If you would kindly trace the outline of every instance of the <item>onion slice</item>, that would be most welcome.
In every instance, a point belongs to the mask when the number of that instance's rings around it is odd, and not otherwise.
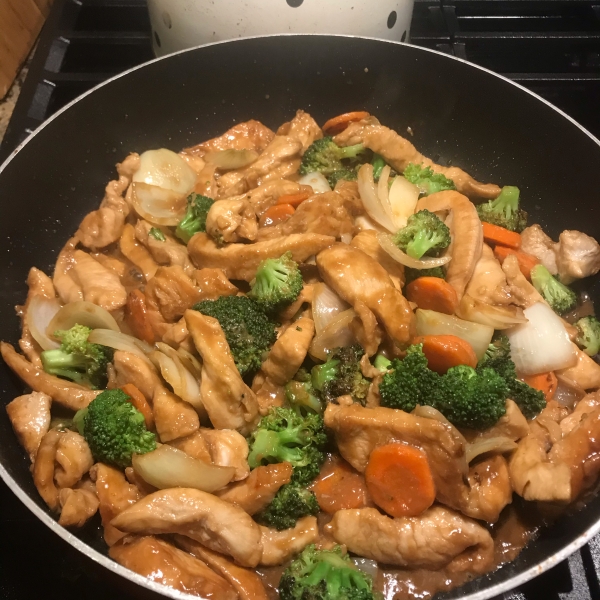
[[[491,305],[476,299],[466,293],[462,298],[457,312],[458,316],[466,320],[490,326],[498,330],[502,330],[513,327],[518,324],[527,322],[522,309],[515,306],[505,306]]]
[[[60,344],[50,337],[47,333],[49,325],[62,306],[56,298],[48,298],[38,295],[34,295],[28,303],[25,315],[25,322],[34,340],[38,343],[43,350],[49,350],[59,348]],[[57,330],[55,328],[52,333]]]
[[[383,232],[378,232],[377,238],[382,249],[392,258],[404,266],[415,269],[428,269],[445,265],[453,258],[449,254],[441,257],[431,257],[416,259],[409,256],[397,247],[394,243],[391,235]]]
[[[205,463],[176,448],[165,444],[153,451],[145,454],[135,454],[132,459],[133,469],[148,483],[156,488],[163,489],[178,487],[193,488],[211,493],[225,486],[234,478],[235,467],[218,466]]]
[[[466,459],[469,464],[479,455],[487,453],[501,454],[512,451],[517,448],[517,443],[508,437],[504,436],[499,436],[497,437],[485,438],[470,444],[466,445]]]
[[[85,301],[76,301],[64,305],[54,316],[46,328],[46,334],[51,335],[58,330],[68,330],[76,324],[85,326],[95,330],[99,328],[120,332],[120,329],[114,317],[105,309],[91,302]]]
[[[88,338],[89,342],[109,347],[118,350],[132,353],[148,361],[148,356],[152,351],[152,347],[145,342],[134,337],[123,333],[122,332],[99,328],[92,331]]]
[[[308,185],[312,187],[314,193],[323,193],[332,191],[328,181],[322,173],[316,172],[312,172],[306,174],[298,180],[298,183],[302,185]]]
[[[451,425],[447,418],[438,410],[430,406],[426,405],[417,405],[412,412],[415,416],[433,419],[446,424]]]
[[[163,148],[144,152],[140,156],[140,166],[131,179],[136,183],[141,183],[166,190],[170,190],[181,196],[187,196],[193,189],[197,180],[197,175],[193,168],[180,156],[171,150]]]
[[[348,309],[349,305],[345,302],[328,286],[324,283],[316,283],[313,290],[312,311],[312,315],[314,322],[317,336],[331,323],[338,314]]]
[[[187,200],[186,195],[182,195],[177,192],[144,183],[132,183],[132,189],[131,200],[134,208],[138,215],[152,224],[166,226],[177,226],[185,214],[187,206]]]
[[[419,197],[419,190],[417,186],[411,183],[402,176],[396,176],[393,181],[388,193],[389,203],[392,214],[393,222],[398,230],[406,226],[408,218],[414,214]]]
[[[319,360],[326,361],[328,357],[328,353],[335,348],[349,346],[356,342],[355,337],[348,326],[357,315],[353,309],[349,309],[338,314],[321,333],[314,338],[309,349],[309,354]]]
[[[373,177],[373,167],[369,164],[365,164],[359,169],[357,180],[360,197],[364,208],[370,218],[390,232],[395,232],[397,229],[394,224],[392,217],[391,210],[386,211],[379,198]]]
[[[258,158],[258,154],[256,151],[249,149],[227,149],[223,150],[210,152],[203,157],[206,162],[214,165],[218,168],[226,170],[236,169],[245,167],[251,164]]]

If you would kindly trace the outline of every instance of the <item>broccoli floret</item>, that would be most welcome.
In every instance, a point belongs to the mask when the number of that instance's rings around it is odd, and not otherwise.
[[[398,231],[394,237],[394,242],[398,247],[412,258],[419,259],[424,255],[437,256],[443,250],[449,246],[451,240],[449,228],[433,213],[427,210],[421,210],[408,218],[406,226]]]
[[[48,373],[96,389],[105,388],[107,381],[107,376],[106,372],[108,363],[112,360],[113,350],[107,347],[87,342],[88,337],[91,332],[90,328],[76,324],[68,330],[61,330],[54,332],[54,336],[62,342],[60,348],[43,351],[41,357],[43,369]]]
[[[406,267],[404,269],[405,281],[405,285],[407,285],[416,279],[423,277],[437,277],[445,280],[445,270],[441,267],[435,267],[428,269],[414,269]]]
[[[119,389],[111,389],[101,393],[85,408],[76,413],[73,421],[78,430],[88,443],[93,456],[96,460],[121,468],[131,466],[132,454],[142,454],[152,451],[156,448],[156,435],[146,429],[144,416],[129,401],[129,396]]]
[[[248,295],[261,305],[266,313],[275,313],[291,304],[298,298],[303,286],[303,278],[297,263],[293,261],[291,251],[278,258],[266,259],[259,264],[254,280],[250,283],[251,289]]]
[[[163,232],[159,229],[155,227],[153,227],[149,230],[148,234],[152,237],[158,241],[166,241],[166,238]]]
[[[402,175],[410,182],[414,184],[419,188],[422,195],[428,195],[442,191],[456,189],[454,182],[441,174],[434,173],[430,167],[423,167],[409,162]]]
[[[323,449],[327,441],[322,416],[313,413],[302,416],[290,408],[282,408],[278,407],[272,409],[259,423],[257,429],[253,432],[249,441],[249,451],[248,462],[251,468],[255,468],[263,464],[276,463],[287,461],[291,463],[293,467],[292,483],[306,485],[317,476],[324,461]]]
[[[370,576],[356,568],[347,554],[343,554],[341,546],[336,546],[330,550],[317,550],[314,544],[306,547],[284,572],[279,583],[280,600],[374,600],[373,583]]]
[[[342,148],[335,144],[331,136],[327,136],[314,142],[307,149],[303,156],[300,168],[300,174],[305,175],[312,172],[319,172],[328,177],[336,171],[345,170],[354,165],[366,151],[363,145],[359,144]]]
[[[301,414],[306,414],[309,412],[322,413],[323,409],[322,403],[317,395],[310,379],[303,381],[293,380],[287,383],[285,387],[285,392],[286,400],[295,410]]]
[[[379,354],[375,357],[374,364],[375,368],[377,368],[380,372],[385,373],[392,368],[391,367],[392,361],[383,355]]]
[[[199,194],[191,193],[187,200],[187,209],[185,215],[178,225],[175,232],[177,237],[187,244],[192,237],[197,233],[206,231],[206,223],[207,215],[214,201],[210,198]]]
[[[256,520],[260,523],[266,526],[272,527],[278,530],[282,530],[294,527],[298,519],[307,516],[312,515],[316,516],[319,512],[319,507],[316,497],[314,493],[296,484],[287,484],[281,487],[269,505],[257,515]]]
[[[591,356],[597,355],[600,350],[600,322],[595,316],[587,316],[578,320],[575,324],[578,331],[578,335],[576,341],[578,345],[582,348],[584,352]]]
[[[545,266],[538,264],[531,269],[531,281],[535,288],[543,297],[550,306],[557,314],[561,315],[574,308],[577,302],[577,296],[574,291],[562,283],[550,273]]]
[[[365,352],[360,345],[354,345],[350,347],[340,348],[333,351],[330,358],[324,363],[313,367],[311,372],[313,385],[316,390],[321,393],[322,398],[328,403],[343,395],[351,395],[354,401],[364,405],[367,397],[370,381],[363,377],[360,367],[360,360]]]
[[[373,158],[371,162],[373,169],[373,175],[374,181],[378,181],[380,177],[382,171],[386,164],[385,160],[382,156],[378,154],[374,154]]]
[[[495,225],[505,228],[511,231],[520,232],[527,226],[527,220],[528,216],[526,212],[519,208],[519,197],[520,193],[519,188],[512,186],[504,186],[497,198],[477,206],[477,210],[480,220]]]
[[[194,309],[219,321],[239,372],[243,376],[255,373],[260,367],[269,349],[276,339],[275,325],[268,317],[260,305],[254,300],[245,296],[222,296],[215,300],[205,300],[194,305]]]
[[[341,180],[352,181],[356,181],[358,174],[356,168],[343,168],[335,171],[326,177],[329,184],[331,188],[335,188],[336,184]]]

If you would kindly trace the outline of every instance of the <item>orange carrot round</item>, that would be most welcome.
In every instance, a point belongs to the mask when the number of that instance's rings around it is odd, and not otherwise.
[[[295,208],[299,205],[305,200],[310,197],[310,194],[305,192],[299,192],[299,193],[283,195],[278,198],[277,204],[289,204]]]
[[[423,352],[428,360],[428,368],[441,374],[445,373],[451,368],[460,365],[465,365],[475,368],[477,365],[477,357],[471,345],[466,341],[454,335],[426,335],[422,336],[418,336],[412,340],[412,344],[423,344]]]
[[[128,294],[125,310],[125,320],[135,336],[149,344],[154,344],[155,338],[147,313],[145,296],[141,290],[135,289]]]
[[[294,207],[289,204],[276,204],[267,209],[260,218],[259,223],[260,228],[278,224],[288,219],[295,211]]]
[[[405,287],[404,292],[405,297],[410,301],[416,303],[419,308],[438,312],[450,315],[454,315],[459,303],[458,297],[454,288],[443,279],[436,277],[421,277],[414,280]]]
[[[514,232],[502,227],[485,222],[482,222],[484,240],[488,243],[492,244],[496,244],[507,247],[517,249],[521,246],[521,237],[519,233]]]
[[[359,121],[369,116],[369,113],[365,111],[355,111],[342,114],[328,120],[323,126],[323,131],[328,135],[335,135],[346,129],[350,123]]]
[[[134,385],[130,383],[127,383],[120,388],[130,399],[131,404],[144,416],[145,422],[147,429],[152,430],[154,427],[154,419],[152,411],[142,392]]]
[[[553,397],[557,389],[558,381],[556,376],[553,371],[550,372],[522,377],[522,380],[531,387],[532,387],[543,392],[547,401],[550,401]]]
[[[432,505],[435,499],[435,488],[433,478],[426,454],[419,448],[399,443],[393,443],[375,448],[371,453],[365,473],[367,487],[373,502],[392,517],[417,516]]]
[[[519,267],[523,275],[530,281],[531,279],[531,271],[533,267],[540,263],[539,258],[524,252],[503,246],[497,245],[494,250],[494,254],[501,263],[510,255],[514,255],[517,259]]]

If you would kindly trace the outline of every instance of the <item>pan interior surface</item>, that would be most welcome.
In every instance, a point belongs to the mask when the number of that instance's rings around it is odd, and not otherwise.
[[[518,186],[531,223],[540,223],[554,240],[562,229],[577,229],[600,239],[598,191],[593,175],[600,164],[600,147],[594,138],[548,104],[518,86],[464,62],[437,53],[409,46],[362,38],[299,35],[254,38],[206,46],[157,60],[100,86],[52,119],[13,156],[0,173],[0,305],[3,317],[0,323],[0,339],[17,342],[20,322],[14,315],[14,306],[23,302],[26,294],[25,278],[31,265],[50,273],[58,252],[86,213],[98,207],[106,183],[114,176],[114,165],[130,152],[165,147],[176,151],[222,133],[236,122],[255,119],[273,128],[290,119],[298,108],[305,110],[321,123],[333,115],[354,110],[366,110],[410,140],[424,154],[443,164],[460,166],[479,180]],[[562,517],[523,550],[516,560],[496,571],[440,596],[444,598],[489,598],[532,577],[532,570],[569,546],[572,552],[598,530],[600,498],[595,497],[577,512]],[[4,410],[0,410],[0,463],[6,473],[45,513],[46,509],[34,487],[25,457]],[[23,387],[2,362],[0,369],[0,401],[4,405],[23,391]],[[88,529],[75,534],[85,543],[101,552],[104,546],[96,532]],[[588,288],[594,301],[600,301],[600,288],[594,279]],[[140,583],[140,578],[117,566],[112,568]],[[172,589],[167,595],[183,597]]]

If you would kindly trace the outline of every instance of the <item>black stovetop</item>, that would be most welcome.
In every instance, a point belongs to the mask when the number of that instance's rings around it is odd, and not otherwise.
[[[411,43],[456,55],[503,74],[545,97],[600,137],[600,0],[416,0],[411,33]],[[0,148],[0,162],[45,119],[77,96],[110,76],[153,58],[150,25],[145,0],[56,0],[44,28],[7,132]],[[110,597],[125,600],[133,598],[108,581],[105,574],[39,522],[12,494],[0,481],[0,600],[29,600],[35,598],[70,600],[105,600]],[[555,568],[511,594],[506,594],[503,600],[600,600],[600,536]]]

